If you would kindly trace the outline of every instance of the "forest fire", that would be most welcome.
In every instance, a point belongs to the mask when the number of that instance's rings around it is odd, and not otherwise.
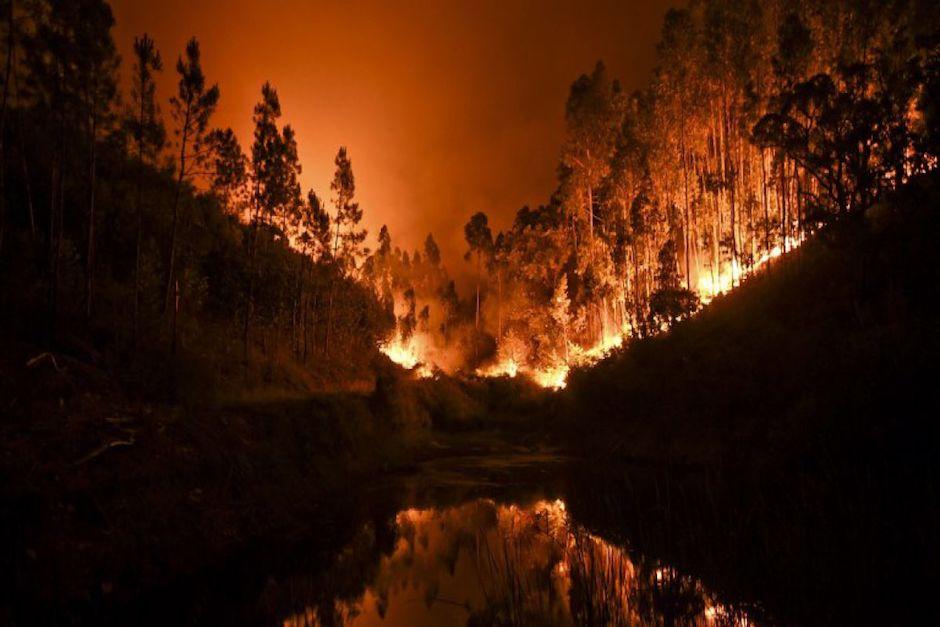
[[[480,377],[510,377],[524,376],[543,388],[554,390],[565,389],[568,375],[572,367],[587,367],[603,359],[616,349],[622,347],[634,331],[627,323],[620,330],[607,330],[597,342],[586,348],[575,342],[566,340],[563,348],[564,358],[554,354],[542,364],[529,364],[515,356],[498,357],[493,363],[475,369],[474,374]],[[716,297],[730,291],[749,277],[763,270],[771,261],[784,255],[784,246],[778,244],[763,254],[748,267],[744,267],[735,259],[722,265],[722,271],[716,276],[707,272],[701,273],[694,291],[703,305],[708,304]],[[420,333],[413,333],[407,341],[403,340],[398,329],[394,339],[381,345],[379,349],[394,362],[424,378],[432,376],[435,369],[448,371],[436,362],[432,356],[433,338],[419,337]],[[789,239],[786,244],[787,252],[793,251],[805,241],[805,234]]]
[[[890,29],[880,34],[883,59],[860,74],[849,72],[836,47],[820,46],[815,60],[785,69],[775,64],[773,54],[751,56],[740,68],[732,31],[722,32],[723,44],[714,49],[703,34],[710,19],[703,5],[676,13],[663,29],[662,72],[655,75],[646,90],[628,96],[602,62],[577,79],[569,91],[557,184],[546,205],[520,207],[510,227],[495,233],[485,212],[476,212],[464,224],[464,259],[471,274],[460,296],[431,235],[421,250],[405,251],[393,245],[387,228],[381,230],[377,250],[363,262],[363,275],[384,302],[394,301],[398,336],[407,338],[420,329],[431,341],[424,346],[394,347],[404,363],[431,362],[447,373],[471,372],[484,377],[526,376],[547,389],[564,388],[570,369],[594,364],[626,341],[663,332],[800,245],[806,237],[836,217],[853,212],[933,167],[934,161],[913,149],[923,113],[911,90],[878,100],[870,97],[885,84],[903,84],[906,76],[892,74]],[[785,26],[808,37],[830,35],[829,18],[813,12],[779,25],[771,13],[751,16],[773,34]],[[886,121],[858,129],[859,135],[842,136],[860,120],[874,115]],[[846,148],[835,160],[828,144],[806,138],[825,137]],[[829,162],[839,181],[836,186],[821,164]],[[671,71],[686,77],[679,85]],[[765,41],[770,52],[779,42]]]
[[[552,390],[565,389],[570,369],[577,367],[588,367],[603,359],[622,346],[635,334],[631,324],[627,321],[621,325],[602,325],[601,338],[586,347],[581,343],[564,338],[556,349],[538,359],[527,359],[526,342],[507,336],[496,338],[497,346],[496,355],[489,363],[473,369],[475,377],[525,377],[541,387]],[[463,358],[456,347],[451,347],[448,360],[441,359],[448,349],[427,330],[432,313],[430,299],[422,299],[427,305],[417,314],[417,300],[414,293],[406,293],[404,299],[395,299],[396,329],[392,339],[380,344],[380,350],[394,362],[411,371],[421,378],[431,377],[436,370],[453,374],[461,370]],[[693,291],[702,305],[706,305],[719,295],[729,292],[748,278],[760,272],[773,260],[799,247],[807,237],[803,234],[788,238],[786,245],[776,244],[745,267],[735,257],[721,264],[721,270],[718,274],[705,270],[701,271]],[[655,333],[669,328],[669,322],[663,322],[657,325],[650,325],[646,333]],[[413,272],[421,257],[416,251],[411,266]],[[685,315],[695,315],[696,308]]]
[[[774,624],[940,624],[933,593],[940,584],[940,445],[934,389],[940,272],[940,0],[648,0],[641,2],[512,1],[492,3],[312,2],[147,2],[143,0],[11,0],[0,3],[0,531],[3,625],[162,623],[346,625],[734,625],[754,618]]]
[[[569,368],[565,365],[542,368],[532,368],[521,366],[513,359],[508,359],[476,370],[475,375],[482,377],[504,377],[515,378],[519,375],[526,377],[541,387],[556,390],[565,388]]]
[[[426,362],[427,357],[422,352],[419,339],[413,336],[405,342],[398,333],[394,339],[380,345],[379,350],[395,363],[412,372],[419,378],[429,378],[433,376],[433,366]]]
[[[722,266],[722,270],[716,278],[711,273],[705,273],[700,276],[696,288],[701,302],[705,305],[716,297],[728,292],[745,279],[759,272],[771,261],[785,254],[784,247],[778,244],[763,254],[748,268],[744,268],[735,260]],[[792,251],[799,247],[805,240],[806,236],[801,234],[800,236],[789,238],[786,244],[786,252]]]

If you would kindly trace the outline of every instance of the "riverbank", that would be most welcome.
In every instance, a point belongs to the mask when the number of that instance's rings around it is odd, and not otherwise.
[[[316,505],[325,498],[345,492],[364,477],[411,463],[420,434],[408,434],[372,414],[366,398],[349,395],[322,396],[302,401],[206,408],[162,407],[123,401],[117,396],[83,392],[47,412],[31,411],[21,419],[3,423],[0,513],[5,541],[3,594],[18,607],[48,607],[67,616],[69,607],[124,602],[145,590],[218,561],[260,538],[302,536],[309,518],[323,516]]]
[[[30,345],[5,342],[1,356],[3,419],[0,423],[0,532],[4,536],[0,581],[3,599],[0,617],[14,623],[56,623],[126,605],[200,572],[220,567],[254,546],[285,546],[304,541],[315,526],[322,535],[324,522],[360,515],[355,495],[388,474],[406,471],[422,460],[466,454],[481,456],[505,449],[507,438],[494,432],[512,430],[516,447],[527,447],[535,441],[523,436],[524,414],[542,399],[536,390],[520,382],[460,382],[448,379],[418,381],[379,357],[369,392],[326,393],[274,400],[224,401],[210,395],[185,404],[156,404],[126,396],[112,376],[88,363],[63,354],[44,353]],[[336,502],[349,505],[337,512]]]

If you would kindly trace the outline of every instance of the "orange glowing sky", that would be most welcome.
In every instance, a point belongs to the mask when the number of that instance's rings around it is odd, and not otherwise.
[[[251,112],[263,82],[269,79],[279,91],[285,118],[297,130],[305,190],[311,187],[328,200],[333,158],[340,144],[349,147],[371,245],[380,225],[388,223],[395,243],[413,250],[430,230],[439,239],[451,274],[462,274],[463,224],[475,211],[485,211],[496,228],[506,228],[519,206],[545,202],[554,187],[567,91],[572,81],[602,58],[628,91],[643,86],[651,70],[659,27],[669,0],[548,0],[524,2],[509,0],[395,2],[388,0],[318,2],[311,0],[111,0],[116,20],[115,39],[129,69],[133,36],[148,31],[163,53],[165,69],[160,84],[164,101],[175,84],[174,62],[190,35],[202,43],[204,68],[210,81],[218,81],[223,96],[213,125],[234,127],[247,151],[251,137]]]

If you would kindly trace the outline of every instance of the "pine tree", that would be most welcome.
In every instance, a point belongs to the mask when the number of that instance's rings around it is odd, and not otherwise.
[[[364,213],[355,200],[355,180],[350,160],[345,147],[340,147],[335,160],[336,171],[330,188],[334,194],[333,201],[335,212],[334,222],[335,236],[333,248],[333,256],[344,271],[353,271],[362,253],[361,247],[367,235],[367,230],[357,228]]]
[[[133,335],[135,346],[139,333],[141,278],[141,252],[142,243],[144,174],[147,167],[152,165],[164,144],[165,138],[165,129],[159,116],[159,108],[156,101],[156,88],[155,73],[162,71],[162,60],[153,40],[149,35],[145,34],[134,40],[134,52],[135,62],[133,76],[131,108],[125,121],[134,143],[138,168],[136,184],[135,207],[136,225],[135,229]]]
[[[248,200],[248,160],[242,149],[237,137],[231,128],[214,130],[207,136],[207,143],[209,147],[211,164],[210,178],[212,190],[223,200],[228,211],[236,215],[241,215],[245,209],[244,205]]]
[[[465,259],[470,260],[472,256],[475,260],[476,278],[476,301],[475,330],[480,331],[481,291],[482,269],[484,262],[492,254],[493,244],[492,233],[488,225],[487,216],[481,211],[472,216],[464,228],[465,238],[468,245],[468,249],[465,254]]]
[[[296,223],[302,210],[301,191],[298,177],[300,172],[296,139],[291,126],[279,129],[277,123],[282,114],[280,102],[277,92],[268,82],[262,86],[261,99],[254,109],[255,130],[251,153],[251,211],[248,250],[249,265],[247,297],[243,340],[246,362],[250,354],[250,336],[255,304],[255,286],[257,266],[258,238],[261,232],[267,233],[276,228],[282,238],[287,236],[286,229],[291,222]]]
[[[340,147],[334,162],[336,168],[330,191],[334,192],[333,202],[336,213],[333,220],[334,226],[333,259],[340,273],[344,273],[354,271],[362,251],[361,247],[367,235],[367,230],[357,228],[364,214],[355,199],[355,180],[351,163],[345,147]],[[335,281],[332,280],[330,289],[326,338],[325,345],[328,352],[333,323],[333,314],[335,295]]]
[[[74,9],[76,57],[75,61],[77,78],[81,82],[80,95],[88,152],[88,205],[86,255],[85,317],[91,318],[94,303],[95,287],[96,239],[98,166],[99,143],[108,132],[114,122],[114,106],[117,94],[117,71],[119,59],[111,32],[115,22],[110,7],[105,1],[87,1],[78,2]]]
[[[177,246],[179,227],[180,201],[184,185],[205,158],[204,143],[210,119],[218,104],[220,93],[217,85],[207,86],[201,63],[201,53],[198,41],[193,37],[187,44],[184,58],[180,55],[176,68],[179,77],[177,94],[170,99],[171,113],[176,125],[174,131],[178,141],[178,155],[176,188],[171,209],[172,222],[167,254],[168,258],[164,305],[164,313],[170,311],[176,284]]]

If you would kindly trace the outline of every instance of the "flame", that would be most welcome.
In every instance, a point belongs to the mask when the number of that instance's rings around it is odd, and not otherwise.
[[[607,333],[593,346],[584,348],[575,343],[569,342],[567,348],[568,358],[558,364],[533,368],[521,366],[511,359],[503,360],[487,367],[479,369],[476,374],[480,376],[507,376],[514,377],[520,372],[542,387],[557,390],[565,388],[571,367],[590,366],[605,358],[614,350],[622,346],[631,334],[631,329],[623,328],[611,333]],[[748,268],[741,266],[737,259],[722,264],[721,270],[716,277],[713,273],[705,272],[699,277],[696,290],[702,303],[706,304],[719,295],[729,292],[746,278],[759,272],[772,260],[784,254],[784,249],[791,251],[800,246],[805,240],[805,236],[787,239],[786,246],[777,245],[762,255]]]
[[[538,385],[544,388],[559,390],[565,388],[567,384],[567,377],[570,370],[569,366],[565,365],[559,366],[533,370],[528,373],[531,379]]]
[[[555,355],[542,364],[528,364],[521,351],[503,346],[512,342],[500,342],[500,350],[496,361],[476,369],[475,375],[481,377],[525,377],[541,387],[552,390],[565,389],[571,368],[591,366],[624,345],[632,335],[632,329],[628,325],[618,328],[608,328],[596,343],[586,348],[568,340],[563,356]],[[445,347],[436,346],[433,338],[417,330],[405,342],[398,332],[393,339],[380,346],[380,350],[394,362],[424,378],[432,377],[437,371],[450,372],[454,371],[452,360],[448,361]],[[774,259],[801,246],[806,236],[792,237],[768,250],[747,268],[736,259],[723,263],[718,273],[702,272],[694,288],[702,303],[707,304],[720,295],[729,292],[747,278],[760,272]]]
[[[483,377],[497,377],[506,376],[513,378],[521,374],[543,388],[558,390],[565,388],[571,367],[591,365],[609,355],[613,350],[622,346],[629,333],[624,329],[614,333],[605,334],[599,342],[586,349],[575,343],[569,341],[567,349],[568,356],[566,360],[556,359],[553,364],[536,367],[519,364],[513,357],[499,360],[493,364],[477,369],[476,375]]]
[[[520,369],[518,363],[513,359],[507,359],[488,366],[477,369],[476,374],[482,377],[504,377],[515,378],[519,373]]]
[[[379,348],[390,360],[406,369],[412,371],[418,378],[431,378],[434,374],[434,368],[427,364],[422,357],[421,340],[417,335],[413,335],[408,341],[404,341],[398,333],[393,339],[383,344]]]
[[[788,238],[785,247],[778,244],[758,258],[750,268],[742,268],[737,259],[722,264],[717,277],[711,272],[703,272],[697,281],[696,290],[702,303],[707,304],[717,296],[728,292],[746,278],[759,272],[770,261],[783,255],[785,249],[789,252],[799,247],[806,240],[804,235],[798,237]]]
[[[520,374],[529,379],[541,387],[557,390],[565,387],[569,368],[565,363],[554,367],[533,368],[519,364],[513,359],[505,359],[476,370],[475,375],[482,377],[504,377],[515,378]]]

